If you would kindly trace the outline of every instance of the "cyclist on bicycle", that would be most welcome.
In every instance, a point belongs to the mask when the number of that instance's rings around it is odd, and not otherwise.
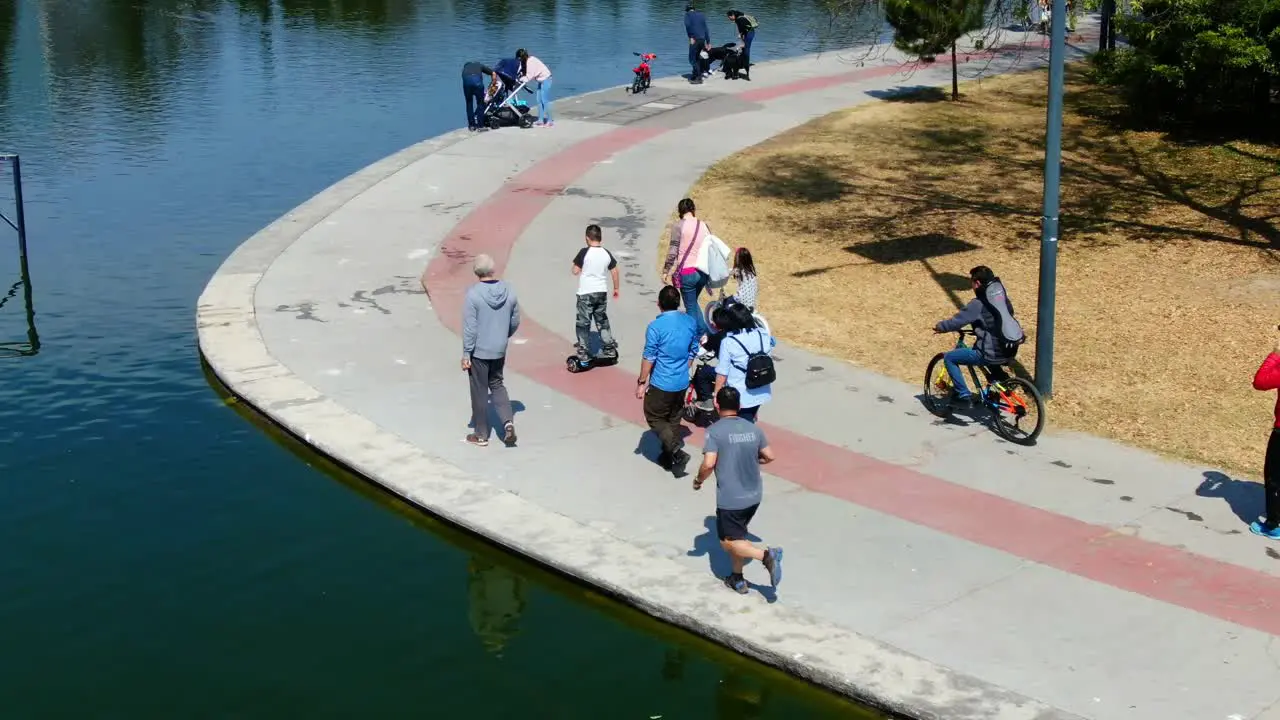
[[[938,322],[933,329],[935,333],[953,332],[972,324],[976,338],[973,348],[958,348],[946,353],[943,358],[945,366],[954,385],[956,401],[971,404],[972,396],[959,366],[1003,366],[1012,361],[1025,336],[1020,325],[1014,316],[1013,308],[1002,282],[988,266],[976,266],[969,273],[976,298],[951,318]]]

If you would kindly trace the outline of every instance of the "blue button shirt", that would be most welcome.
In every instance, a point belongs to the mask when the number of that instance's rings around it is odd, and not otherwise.
[[[662,391],[675,392],[685,390],[689,384],[689,363],[696,355],[698,348],[698,330],[696,322],[690,315],[679,310],[665,311],[647,326],[643,358],[653,363],[650,379],[650,386]]]

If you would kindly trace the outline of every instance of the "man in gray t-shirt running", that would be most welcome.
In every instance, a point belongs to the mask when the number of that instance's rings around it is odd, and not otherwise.
[[[731,558],[733,572],[723,580],[727,586],[744,595],[750,590],[742,574],[746,559],[760,560],[770,574],[770,582],[775,588],[782,578],[782,547],[759,548],[749,540],[748,524],[758,509],[763,493],[760,465],[772,462],[775,458],[761,427],[738,416],[740,405],[740,392],[732,386],[725,386],[718,391],[715,398],[720,419],[707,429],[703,462],[693,483],[694,490],[699,490],[707,478],[714,472],[717,480],[716,526],[721,545]]]

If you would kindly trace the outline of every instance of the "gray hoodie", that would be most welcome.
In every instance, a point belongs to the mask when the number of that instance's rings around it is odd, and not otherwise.
[[[506,283],[500,280],[476,282],[468,289],[465,300],[462,325],[463,345],[463,357],[490,360],[505,357],[509,338],[517,331],[520,321],[520,313],[516,295]]]
[[[997,278],[976,291],[982,295],[969,302],[967,306],[951,318],[940,322],[935,326],[939,331],[950,332],[958,330],[967,325],[972,325],[976,334],[976,348],[986,361],[996,363],[1009,362],[1013,356],[1006,347],[1009,342],[1018,342],[1025,339],[1024,332],[1015,317],[1012,304],[1002,283]]]

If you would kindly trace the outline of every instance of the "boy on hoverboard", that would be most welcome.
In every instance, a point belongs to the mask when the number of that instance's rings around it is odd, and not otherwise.
[[[620,281],[616,258],[602,246],[602,233],[599,225],[591,224],[585,229],[585,247],[578,252],[573,261],[572,272],[578,279],[576,314],[576,359],[579,369],[587,369],[595,364],[611,364],[617,361],[618,353],[616,342],[612,335],[606,310],[610,279],[612,283],[612,295],[615,300],[619,297]],[[590,331],[593,320],[600,336],[601,348],[598,356],[592,357],[590,345]]]

